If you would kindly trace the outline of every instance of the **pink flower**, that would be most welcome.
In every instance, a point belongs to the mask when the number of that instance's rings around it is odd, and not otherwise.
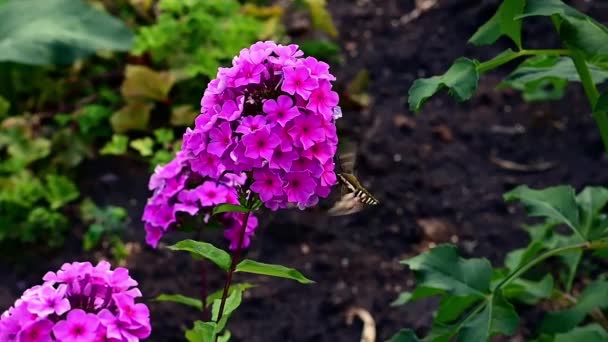
[[[316,186],[316,182],[312,179],[307,171],[289,172],[285,177],[286,184],[284,189],[287,195],[287,199],[291,202],[306,203],[312,194],[313,196]]]
[[[318,85],[318,81],[311,77],[309,70],[303,66],[299,66],[301,67],[284,68],[284,80],[281,89],[291,95],[298,94],[305,100],[309,98],[311,93]]]
[[[253,84],[260,83],[261,79],[262,73],[266,70],[263,65],[259,64],[254,64],[246,62],[241,64],[240,75],[234,82],[234,84],[236,87],[249,84]],[[253,56],[256,61],[260,56]]]
[[[282,95],[277,98],[276,101],[272,99],[265,101],[263,105],[263,111],[268,115],[268,121],[272,122],[277,121],[281,126],[285,127],[286,123],[300,114],[298,108],[294,106],[293,100],[288,96]]]
[[[237,127],[236,131],[237,133],[248,134],[256,131],[266,125],[266,117],[262,115],[255,116],[251,116],[243,118],[240,125]]]
[[[23,327],[16,337],[16,341],[23,342],[50,342],[54,340],[51,337],[51,331],[53,327],[53,322],[47,319],[39,319],[28,324]]]
[[[63,342],[88,342],[94,340],[96,336],[96,332],[99,325],[99,318],[93,314],[88,314],[82,309],[71,310],[67,316],[66,320],[59,321],[53,328],[53,333],[55,337]]]
[[[315,142],[319,142],[325,140],[325,136],[321,118],[315,115],[301,115],[294,120],[294,125],[288,132],[294,141],[298,141],[304,149],[310,148]]]
[[[337,93],[331,90],[331,84],[326,80],[321,80],[319,83],[319,87],[313,90],[309,99],[309,101],[306,107],[307,109],[319,112],[329,121],[333,118],[333,108],[335,108],[339,102],[339,98]]]
[[[221,108],[219,115],[219,117],[227,120],[228,121],[234,121],[240,117],[243,110],[244,102],[244,96],[239,96],[235,101],[229,100],[224,103]]]
[[[326,161],[323,167],[323,171],[321,175],[321,185],[326,186],[331,186],[336,184],[337,179],[336,175],[334,171],[335,166],[333,160],[332,161],[331,159]]]
[[[203,183],[203,184],[192,190],[198,198],[202,206],[210,206],[219,204],[226,203],[226,197],[228,192],[227,188],[212,181],[207,181]]]
[[[245,214],[241,213],[227,213],[224,218],[226,227],[224,231],[224,236],[231,242],[229,247],[231,250],[235,250],[238,248],[241,231],[242,226]],[[245,231],[243,238],[242,248],[246,248],[250,245],[251,237],[254,235],[255,229],[258,225],[258,221],[256,217],[250,214]]]
[[[194,131],[188,127],[186,132],[183,136],[183,146],[191,151],[196,155],[205,150],[207,138],[206,134],[200,131]]]
[[[312,76],[322,79],[332,81],[336,79],[334,76],[329,73],[329,66],[327,63],[320,61],[313,57],[308,57],[304,60],[304,64],[310,71]]]
[[[269,169],[282,169],[285,171],[290,171],[291,167],[293,161],[298,159],[299,157],[297,152],[293,150],[287,151],[283,151],[279,148],[274,151],[271,159],[269,165]]]
[[[260,129],[253,133],[244,136],[242,140],[245,147],[245,156],[249,158],[257,158],[261,157],[267,160],[270,160],[272,156],[274,148],[280,144],[280,139],[276,135],[271,133],[269,129],[266,127],[261,129]]]
[[[275,196],[280,196],[283,192],[282,185],[282,181],[278,175],[271,171],[263,170],[255,170],[253,175],[253,179],[255,180],[251,186],[252,190],[259,194],[262,201],[268,201]]]
[[[41,286],[39,296],[28,304],[28,310],[32,313],[36,314],[41,317],[45,317],[51,314],[56,314],[60,316],[70,310],[70,304],[65,295],[67,289],[67,285],[61,285],[56,289],[50,285]]]
[[[214,128],[209,132],[209,136],[212,142],[209,143],[207,147],[207,152],[214,155],[220,157],[223,155],[227,148],[231,146],[233,142],[232,139],[232,130],[228,122],[224,122],[218,128]]]
[[[201,152],[201,154],[197,158],[190,161],[190,166],[193,171],[198,173],[202,176],[207,176],[213,178],[218,177],[224,170],[220,164],[220,160],[217,156],[205,152]]]
[[[154,248],[157,248],[158,244],[164,233],[159,226],[155,226],[151,224],[147,223],[144,226],[146,233],[145,239],[147,244]]]
[[[332,159],[335,154],[335,151],[330,144],[325,141],[323,142],[318,142],[313,145],[308,149],[303,151],[302,155],[307,158],[311,159],[316,158],[320,163],[325,164],[328,160]]]

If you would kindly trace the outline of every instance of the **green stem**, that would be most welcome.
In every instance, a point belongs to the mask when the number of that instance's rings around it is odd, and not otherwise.
[[[573,50],[571,53],[571,57],[573,61],[584,89],[590,105],[593,112],[592,113],[600,132],[601,138],[605,149],[608,153],[608,117],[606,111],[596,110],[594,108],[600,95],[593,79],[591,73],[583,55],[580,51]]]
[[[569,55],[571,51],[564,49],[533,49],[527,50],[525,49],[506,56],[500,59],[500,55],[492,60],[480,63],[477,67],[477,72],[482,73],[492,70],[505,64],[511,61],[525,56],[548,55]]]

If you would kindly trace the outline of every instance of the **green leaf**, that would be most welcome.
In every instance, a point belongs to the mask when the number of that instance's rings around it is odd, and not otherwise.
[[[209,243],[192,240],[189,239],[180,241],[174,245],[167,248],[174,250],[183,251],[187,251],[197,256],[210,260],[223,270],[228,270],[230,266],[231,262],[230,254],[221,249],[218,248]]]
[[[394,307],[397,306],[401,306],[406,304],[409,303],[412,297],[412,293],[410,292],[401,292],[396,299],[392,302],[391,302],[390,306]]]
[[[384,342],[421,342],[421,341],[411,329],[401,329],[401,330],[397,332],[397,333],[387,340]]]
[[[599,215],[608,202],[608,189],[601,187],[586,187],[583,191],[578,194],[576,199],[580,209],[580,214],[582,227],[581,228],[584,236],[589,236],[590,239],[599,238],[604,232],[605,228],[596,223],[599,219],[598,215]]]
[[[241,303],[242,299],[242,291],[234,290],[228,297],[225,302],[224,310],[222,316],[221,320],[217,324],[216,331],[221,332],[224,328],[230,316],[238,307]],[[219,315],[219,311],[221,304],[221,299],[217,299],[213,302],[212,311],[212,317],[213,321],[217,321]]]
[[[101,125],[112,115],[111,109],[107,107],[99,105],[88,105],[79,110],[76,115],[76,119],[79,125],[81,132],[85,134],[94,133],[99,127]]]
[[[419,286],[434,289],[445,291],[451,294],[462,296],[472,295],[483,299],[489,292],[489,288],[492,271],[492,267],[487,259],[464,259],[459,256],[456,247],[449,245],[440,245],[423,254],[400,262],[407,265],[416,273]]]
[[[505,201],[520,201],[525,207],[530,216],[536,216],[545,217],[567,225],[576,233],[580,236],[584,236],[581,231],[579,214],[574,189],[569,186],[557,186],[548,188],[541,190],[535,190],[523,185],[522,185],[503,195]]]
[[[304,0],[308,6],[310,11],[312,20],[313,26],[323,30],[332,38],[338,38],[338,32],[333,22],[331,15],[327,9],[327,5],[326,0]]]
[[[195,119],[200,113],[190,105],[180,105],[172,107],[171,111],[170,120],[170,124],[174,126],[188,126],[192,125]]]
[[[463,312],[468,309],[474,304],[479,301],[479,297],[475,296],[453,296],[450,295],[442,297],[438,310],[435,317],[435,322],[448,323],[453,321],[459,318]]]
[[[566,44],[569,49],[577,49],[583,51],[588,58],[587,59],[601,58],[605,59],[608,55],[608,29],[604,26],[596,21],[588,17],[565,17],[560,27],[560,37]]]
[[[105,231],[104,227],[99,224],[91,224],[85,233],[83,237],[83,247],[85,251],[89,251],[95,247],[99,244],[102,238]]]
[[[140,153],[141,156],[145,157],[153,155],[154,140],[152,138],[148,137],[143,137],[145,138],[136,139],[131,141],[129,145]]]
[[[79,0],[12,0],[0,6],[0,61],[10,61],[27,64],[69,64],[96,51],[103,50],[128,51],[132,45],[133,35],[127,27],[119,20],[90,6],[86,2]]]
[[[547,313],[544,318],[541,324],[540,331],[550,333],[561,333],[566,332],[574,328],[583,321],[586,316],[593,310],[598,308],[603,309],[608,307],[608,281],[603,280],[599,280],[592,283],[582,292],[575,305],[568,309],[560,311]]]
[[[156,301],[168,301],[177,303],[193,307],[202,312],[202,303],[200,299],[185,296],[178,294],[162,294],[153,299]]]
[[[173,130],[168,128],[160,128],[153,131],[154,135],[157,142],[164,145],[172,143],[175,138]]]
[[[556,335],[553,342],[571,342],[575,341],[588,342],[604,342],[608,340],[608,334],[605,329],[598,324],[592,324],[581,327],[578,327],[573,329],[568,332]]]
[[[122,155],[126,153],[128,145],[128,137],[124,135],[120,134],[113,134],[111,141],[107,142],[99,152],[103,155]]]
[[[521,63],[499,86],[504,87],[508,86],[523,92],[523,96],[526,101],[534,101],[555,100],[564,96],[568,82],[580,82],[580,78],[572,60],[568,57],[561,57],[550,55],[543,55],[530,58]],[[598,67],[588,63],[593,79],[596,84],[602,84],[608,80],[608,72]]]
[[[217,214],[229,212],[243,213],[247,213],[251,210],[242,206],[226,203],[224,204],[220,204],[213,208],[213,215],[217,215]]]
[[[251,273],[270,276],[275,277],[291,279],[303,284],[308,284],[315,282],[307,278],[298,271],[292,268],[290,268],[280,265],[263,263],[255,261],[249,259],[245,259],[238,264],[236,268],[236,272],[242,272]]]
[[[79,197],[79,191],[75,184],[67,177],[59,175],[50,174],[46,176],[45,197],[52,209],[57,209]]]
[[[110,120],[113,130],[117,133],[123,133],[132,130],[143,130],[147,128],[150,117],[150,113],[155,104],[139,100],[132,100],[119,110],[113,114]]]
[[[168,72],[159,72],[142,65],[127,65],[125,72],[125,78],[121,86],[121,93],[125,98],[144,99],[159,101],[165,101],[176,80],[175,76]]]
[[[519,324],[519,318],[513,306],[502,297],[499,293],[495,293],[492,297],[491,303],[488,303],[482,311],[474,315],[464,326],[458,336],[457,341],[461,342],[480,341],[488,341],[490,337],[496,334],[511,335],[516,331]]]
[[[0,118],[3,118],[8,112],[10,108],[10,102],[5,98],[1,96],[0,97]]]
[[[251,288],[255,287],[256,286],[250,283],[241,283],[239,284],[235,284],[230,286],[229,288],[228,295],[232,294],[233,291],[238,291],[243,292]],[[221,289],[209,295],[206,300],[207,304],[207,305],[211,305],[214,301],[221,298],[223,294],[223,289]]]
[[[215,342],[216,330],[217,327],[215,322],[209,322],[195,321],[192,329],[186,331],[185,336],[188,342]]]
[[[448,88],[449,94],[460,102],[467,100],[472,96],[478,84],[479,74],[477,70],[477,62],[466,58],[458,58],[445,74],[428,78],[416,80],[409,91],[409,100],[410,109],[417,112],[421,109],[422,105],[433,95],[444,88]]]
[[[516,45],[517,47],[521,49],[521,31],[522,21],[515,18],[523,13],[525,5],[525,0],[510,0],[502,2],[497,11],[491,19],[479,28],[469,41],[471,43],[478,45],[488,45],[493,43],[499,38],[504,35],[508,36]]]
[[[527,280],[522,278],[517,278],[501,290],[505,298],[522,302],[530,305],[534,305],[543,299],[549,298],[552,294],[554,287],[553,277],[550,275],[546,275],[545,277],[538,281]]]

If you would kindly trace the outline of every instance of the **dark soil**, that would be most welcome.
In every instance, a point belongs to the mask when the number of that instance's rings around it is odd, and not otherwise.
[[[367,110],[346,110],[340,124],[342,135],[359,142],[358,175],[382,203],[353,216],[331,218],[319,213],[282,212],[262,218],[263,223],[246,257],[295,267],[317,282],[306,286],[291,281],[237,274],[237,281],[249,281],[259,286],[249,291],[244,302],[228,323],[235,341],[359,341],[362,323],[347,326],[344,314],[353,306],[367,309],[376,321],[380,342],[404,326],[423,332],[429,326],[434,305],[431,301],[393,308],[388,305],[400,291],[413,288],[412,274],[398,262],[437,242],[456,241],[465,255],[487,257],[498,266],[508,250],[526,245],[526,234],[519,228],[526,218],[519,207],[505,204],[500,196],[519,183],[537,187],[569,183],[579,189],[586,185],[606,185],[608,161],[602,154],[601,142],[582,91],[574,84],[563,101],[541,104],[525,104],[518,93],[494,90],[505,71],[483,76],[474,99],[462,105],[444,95],[431,100],[417,118],[407,108],[407,91],[415,78],[441,73],[460,55],[486,59],[509,46],[507,40],[493,48],[476,48],[465,43],[477,27],[492,15],[500,1],[440,0],[438,6],[405,26],[398,19],[414,8],[414,0],[336,0],[329,3],[341,35],[345,63],[332,67],[343,87],[362,69],[370,71],[372,104]],[[149,169],[143,165],[106,158],[90,164],[80,178],[87,194],[101,201],[131,207],[132,221],[128,241],[142,242],[143,228],[138,218],[148,193],[146,187]],[[200,296],[200,266],[186,255],[143,247],[131,255],[128,265],[148,299],[162,293],[179,293]],[[39,282],[43,274],[67,261],[94,259],[79,252],[78,244],[68,245],[60,254],[34,258],[16,265],[0,264],[0,308],[7,308],[24,289]],[[183,332],[201,314],[173,303],[150,303],[153,325],[152,341],[182,340]],[[539,20],[526,32],[525,41],[532,47],[543,47],[556,41],[550,25]],[[543,172],[511,171],[492,162],[492,156],[528,165],[551,161],[555,166]],[[574,4],[601,20],[608,20],[608,8],[598,2],[579,1]],[[223,274],[208,264],[210,289],[222,287]],[[533,325],[524,319],[520,333],[528,338]],[[209,239],[219,244],[224,243],[218,234],[211,232]]]

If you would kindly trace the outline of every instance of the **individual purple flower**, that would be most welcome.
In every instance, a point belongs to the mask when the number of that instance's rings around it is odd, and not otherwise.
[[[226,197],[229,190],[224,186],[218,184],[212,181],[205,181],[204,183],[191,191],[195,192],[202,206],[211,206],[219,204],[226,203]]]
[[[40,295],[29,303],[28,308],[29,311],[41,317],[45,317],[51,314],[61,315],[70,310],[70,304],[66,296],[67,285],[63,284],[56,289],[50,285],[45,285],[40,288]]]
[[[54,323],[48,319],[38,319],[27,324],[22,328],[16,336],[16,341],[23,342],[49,342],[53,341],[51,334]]]
[[[227,148],[231,146],[233,142],[232,139],[232,130],[228,122],[224,122],[217,128],[212,128],[209,133],[211,141],[207,146],[207,152],[214,155],[220,157],[223,155]]]
[[[276,101],[272,99],[265,101],[263,105],[263,110],[267,115],[269,121],[274,122],[278,122],[281,126],[285,126],[287,122],[291,120],[300,114],[298,108],[294,106],[294,102],[290,97],[285,95],[280,95]]]
[[[299,157],[298,153],[294,150],[284,151],[277,147],[274,151],[269,164],[269,169],[281,169],[285,171],[289,171],[294,160],[297,160]]]
[[[259,194],[261,201],[270,201],[273,197],[281,195],[283,193],[282,184],[283,183],[278,175],[271,171],[267,170],[255,170],[253,176],[254,181],[250,189]]]
[[[315,142],[319,142],[325,140],[325,133],[322,124],[322,119],[315,115],[301,115],[295,119],[293,127],[288,132],[291,137],[300,144],[305,150],[311,147]]]
[[[249,158],[256,158],[261,157],[266,160],[270,160],[272,156],[274,150],[280,143],[280,139],[274,134],[266,127],[258,130],[250,134],[245,135],[242,140],[245,147],[245,156]]]
[[[316,186],[316,182],[312,179],[307,171],[296,171],[288,173],[285,177],[286,184],[284,188],[287,195],[287,199],[291,202],[302,203],[306,203],[308,200],[314,193]]]
[[[319,87],[313,90],[309,99],[309,101],[306,107],[307,109],[315,111],[322,114],[326,120],[331,120],[333,117],[333,109],[338,105],[339,99],[338,94],[331,90],[331,84],[326,80],[321,80],[319,83]]]
[[[235,131],[238,133],[247,134],[254,132],[261,128],[265,126],[267,121],[265,116],[261,115],[255,116],[250,116],[243,118],[240,124]]]
[[[65,320],[59,321],[53,328],[53,333],[56,337],[58,339],[63,342],[88,342],[94,340],[96,336],[96,332],[100,322],[98,317],[94,314],[88,313],[81,309],[77,309],[70,312]]]
[[[228,213],[223,219],[225,223],[226,228],[224,231],[224,236],[228,239],[230,243],[229,247],[231,250],[235,250],[239,247],[240,237],[242,232],[241,230],[245,214],[239,213]],[[258,225],[258,221],[256,217],[250,214],[244,234],[242,243],[240,248],[246,248],[250,245],[251,237],[254,235],[255,229]]]
[[[287,93],[291,95],[299,94],[305,101],[309,98],[312,91],[318,87],[318,82],[315,78],[311,77],[310,72],[307,68],[303,66],[298,67],[284,68],[284,79],[283,84],[281,89]]]

